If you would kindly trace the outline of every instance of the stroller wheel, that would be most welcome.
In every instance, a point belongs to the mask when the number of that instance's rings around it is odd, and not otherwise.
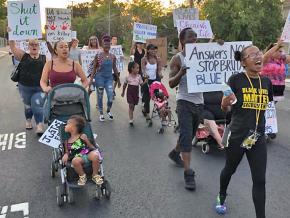
[[[72,189],[68,187],[67,189],[68,203],[70,204],[74,203],[74,194]]]
[[[97,185],[96,187],[95,198],[96,200],[100,200],[102,196],[102,192],[101,187]]]
[[[55,163],[53,160],[51,163],[51,177],[54,178],[55,178],[56,168]]]
[[[106,180],[105,180],[102,186],[103,186],[103,190],[104,192],[103,193],[106,198],[106,199],[110,199],[111,193],[111,188],[110,183]]]
[[[164,128],[160,128],[158,131],[159,134],[163,134],[164,132]]]
[[[210,148],[209,145],[210,144],[204,143],[202,145],[202,152],[205,154],[209,153]]]
[[[192,146],[195,147],[197,146],[198,141],[197,137],[194,137],[192,141]]]
[[[64,202],[64,194],[62,188],[62,186],[57,186],[56,189],[57,200],[57,204],[59,207],[63,206]]]

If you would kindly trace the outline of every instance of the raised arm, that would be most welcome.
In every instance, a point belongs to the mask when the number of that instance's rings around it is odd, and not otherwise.
[[[20,61],[24,55],[25,53],[24,51],[19,48],[16,47],[16,44],[14,40],[10,40],[9,42],[9,46],[11,50],[11,51],[14,55],[16,58],[16,59]]]
[[[179,57],[177,56],[175,56],[171,59],[170,64],[169,82],[169,86],[172,88],[176,87],[179,83],[182,77],[182,76],[186,74],[186,68],[182,68],[181,66],[181,62]]]
[[[132,42],[132,45],[130,51],[130,55],[134,55],[136,46],[136,43]]]
[[[264,64],[268,63],[271,58],[276,51],[281,47],[282,47],[283,41],[281,40],[279,40],[273,47],[266,52],[265,53],[263,56],[263,62]]]

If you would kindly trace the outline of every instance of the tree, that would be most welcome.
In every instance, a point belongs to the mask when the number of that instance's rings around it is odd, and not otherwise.
[[[202,5],[201,10],[201,16],[209,20],[210,20],[213,31],[216,36],[225,40],[226,41],[235,41],[250,40],[254,42],[254,44],[261,48],[265,48],[270,42],[275,42],[281,33],[281,29],[283,24],[282,15],[282,4],[281,0],[205,0]]]

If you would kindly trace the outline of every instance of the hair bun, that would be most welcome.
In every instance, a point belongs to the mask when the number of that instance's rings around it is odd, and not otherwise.
[[[234,59],[237,61],[241,61],[242,53],[241,51],[235,51],[234,55]]]

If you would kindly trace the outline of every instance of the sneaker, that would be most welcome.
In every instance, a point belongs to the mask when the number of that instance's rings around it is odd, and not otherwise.
[[[109,120],[113,120],[114,118],[111,112],[109,112],[107,113]]]
[[[105,120],[104,115],[100,115],[99,117],[99,121],[102,122],[106,121]]]
[[[36,127],[36,131],[35,131],[37,135],[42,135],[44,132],[44,128],[42,123],[39,123]]]
[[[180,154],[181,153],[177,152],[174,148],[168,155],[169,157],[177,166],[182,167],[184,166],[183,160],[181,159]]]
[[[133,127],[134,125],[133,120],[130,120],[129,123],[130,127]]]
[[[217,213],[222,215],[225,214],[227,209],[226,206],[225,201],[222,205],[221,203],[221,199],[220,194],[217,196],[215,209]]]
[[[189,169],[185,171],[184,172],[185,187],[187,190],[194,191],[196,189],[195,178],[195,172],[191,169]]]
[[[102,185],[103,184],[103,180],[101,176],[97,174],[92,177],[92,181],[96,183],[96,185]]]
[[[84,175],[80,176],[79,175],[78,185],[80,186],[84,186],[86,184],[87,178],[85,173]]]
[[[33,129],[31,119],[27,119],[26,122],[25,127],[28,131],[29,130]]]

